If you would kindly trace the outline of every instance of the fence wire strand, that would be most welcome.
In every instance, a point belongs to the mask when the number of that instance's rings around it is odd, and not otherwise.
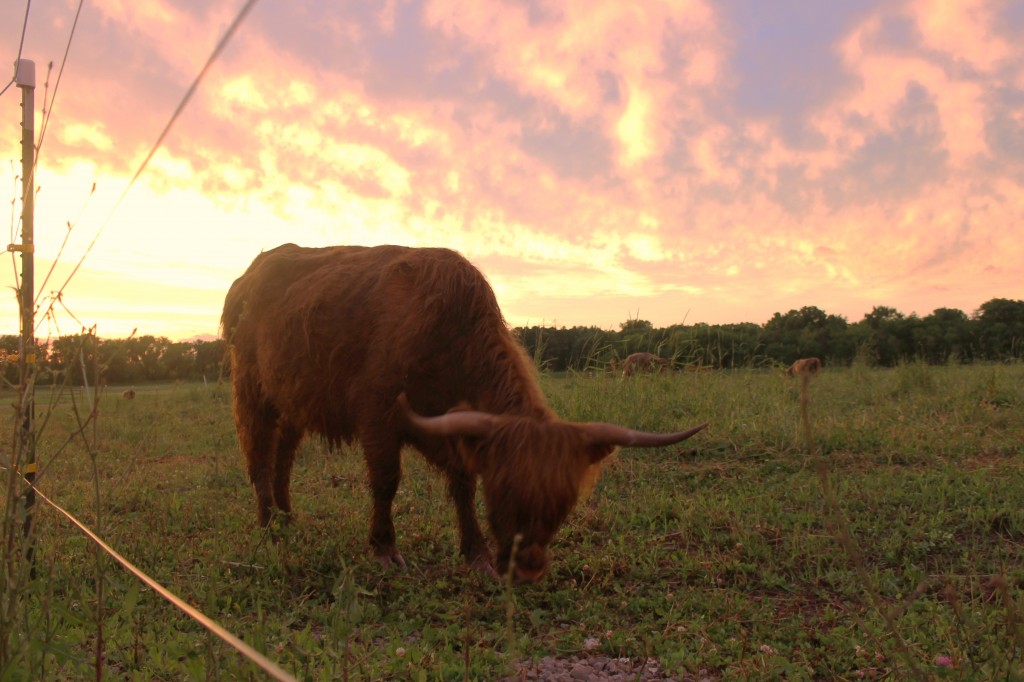
[[[110,210],[106,218],[101,224],[91,241],[59,290],[64,291],[91,252],[108,224],[138,179],[162,145],[169,132],[197,90],[199,85],[240,27],[258,0],[247,0],[240,9],[235,18],[220,39],[204,65],[189,87],[152,147]],[[53,303],[51,302],[44,314],[44,318],[52,311]]]
[[[106,543],[84,524],[40,491],[33,484],[28,483],[37,496],[64,516],[82,532],[119,563],[125,569],[147,585],[169,602],[205,627],[209,631],[233,648],[279,682],[297,682],[296,678],[277,664],[231,633],[218,623],[177,596],[133,564]]]
[[[19,43],[18,55],[15,61],[15,68],[17,69],[18,62],[20,62],[27,30],[27,26],[31,5],[31,0],[28,0],[26,4],[25,14],[22,28],[21,37]],[[16,80],[16,72],[0,92],[1,97]]]

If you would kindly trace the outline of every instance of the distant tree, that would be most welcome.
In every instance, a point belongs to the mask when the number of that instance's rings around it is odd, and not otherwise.
[[[875,306],[871,312],[866,314],[858,326],[862,327],[854,336],[859,343],[860,348],[874,363],[884,366],[895,366],[902,360],[913,356],[914,352],[911,328],[917,319],[911,320],[895,309],[887,306]]]
[[[552,328],[545,336],[541,365],[544,369],[554,371],[563,371],[567,369],[571,350],[571,336],[565,328],[558,329]]]
[[[161,360],[161,374],[163,378],[174,380],[185,380],[195,377],[196,363],[196,351],[194,345],[190,342],[175,342],[166,345]]]
[[[513,333],[523,346],[526,351],[542,369],[550,371],[562,371],[569,370],[580,371],[597,366],[604,366],[615,357],[616,333],[596,328],[578,326],[570,328],[536,327],[514,329]]]
[[[93,333],[84,333],[59,337],[51,341],[46,362],[54,382],[59,384],[66,381],[72,385],[81,386],[87,383],[91,385],[97,380],[97,371],[102,378],[103,367],[99,352],[99,341]]]
[[[0,338],[0,376],[5,384],[12,385],[17,385],[20,379],[19,374],[19,364],[21,341],[21,337],[16,335],[2,335]]]
[[[141,367],[143,379],[147,381],[155,381],[168,378],[164,361],[170,342],[166,337],[157,337],[150,335],[144,335],[136,338],[133,345],[137,361]]]
[[[595,327],[586,327],[578,326],[567,330],[569,337],[569,355],[565,360],[566,368],[578,371],[603,367],[612,359],[616,336],[613,332],[608,331]]]
[[[555,330],[548,328],[535,326],[526,328],[514,328],[513,335],[523,346],[527,354],[533,358],[538,367],[545,368],[551,360],[547,346],[549,337]]]
[[[663,346],[667,337],[665,330],[656,330],[650,321],[638,319],[631,319],[620,324],[620,331],[618,335],[620,357],[624,358],[634,352],[649,352],[659,355],[669,354]]]
[[[939,308],[921,320],[919,324],[912,331],[916,355],[930,364],[940,364],[954,360],[963,362],[973,359],[972,336],[972,321],[963,311],[947,308]]]
[[[619,324],[620,332],[624,334],[639,333],[641,334],[653,331],[653,325],[650,321],[639,319],[630,319]]]
[[[130,350],[126,339],[111,339],[102,341],[100,354],[104,368],[104,376],[109,384],[122,385],[136,382],[136,378],[129,354]],[[142,379],[140,374],[137,379]]]
[[[898,322],[904,319],[904,315],[894,308],[886,306],[875,306],[870,313],[865,314],[864,321],[870,328],[877,329],[889,324]]]
[[[1017,359],[1024,357],[1024,301],[996,298],[983,303],[973,316],[977,323],[977,331],[980,348],[985,357],[990,360]]]
[[[834,358],[842,343],[847,324],[846,320],[840,316],[829,315],[817,307],[809,306],[782,314],[776,313],[764,326],[763,341],[765,345],[765,352],[771,357],[787,365],[802,357]]]
[[[193,343],[195,351],[195,379],[204,378],[210,381],[217,380],[227,374],[227,365],[225,361],[226,343],[221,339],[210,341],[197,340]]]
[[[675,326],[670,328],[666,346],[672,349],[672,357],[680,364],[694,366],[721,368],[731,368],[755,366],[765,359],[762,352],[762,326],[752,323],[713,325],[700,323],[690,326]]]

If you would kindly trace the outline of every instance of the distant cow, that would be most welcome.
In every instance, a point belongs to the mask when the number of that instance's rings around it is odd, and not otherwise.
[[[785,372],[789,376],[797,376],[803,374],[814,376],[821,368],[821,362],[819,358],[815,357],[797,359]]]
[[[306,248],[289,243],[259,255],[228,291],[221,323],[230,354],[235,423],[257,501],[259,524],[269,524],[273,506],[290,513],[289,477],[297,447],[305,432],[319,433],[331,443],[360,441],[374,501],[369,541],[381,564],[405,566],[397,545],[391,507],[401,475],[400,450],[409,443],[445,474],[458,519],[463,557],[473,566],[494,574],[491,552],[476,519],[474,503],[478,478],[482,484],[488,520],[497,548],[497,569],[503,573],[511,567],[516,581],[538,581],[548,566],[547,547],[586,486],[596,480],[602,461],[620,446],[647,447],[666,445],[686,439],[707,425],[671,434],[644,433],[605,423],[575,423],[559,420],[544,399],[531,361],[510,333],[486,278],[462,256],[448,249],[389,246]]]
[[[638,352],[627,356],[623,362],[623,368],[622,377],[628,377],[640,372],[657,372],[664,373],[672,370],[672,364],[671,360],[646,352]]]
[[[132,400],[136,397],[136,393],[133,388],[129,388],[122,392],[122,399]]]

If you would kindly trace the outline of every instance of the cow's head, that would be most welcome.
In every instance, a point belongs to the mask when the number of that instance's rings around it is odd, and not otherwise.
[[[480,475],[490,527],[497,546],[497,569],[502,575],[511,570],[515,582],[536,582],[545,574],[549,562],[547,548],[579,498],[596,482],[603,461],[620,446],[647,447],[672,444],[692,436],[708,424],[703,424],[687,431],[668,434],[645,433],[606,423],[576,423],[530,417],[494,414],[469,410],[453,411],[437,417],[422,417],[411,410],[402,395],[399,400],[413,429],[427,435],[455,437],[468,469]]]

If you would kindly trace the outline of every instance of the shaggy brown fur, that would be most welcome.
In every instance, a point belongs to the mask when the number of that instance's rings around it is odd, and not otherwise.
[[[650,353],[642,352],[638,352],[627,356],[623,362],[623,371],[622,376],[627,377],[640,372],[656,372],[663,373],[672,371],[672,365],[671,360]]]
[[[797,376],[801,374],[815,375],[821,368],[821,362],[819,358],[815,357],[797,359],[785,372],[789,376]]]
[[[235,423],[256,495],[259,523],[269,524],[273,507],[290,513],[290,472],[297,447],[304,432],[319,433],[333,443],[359,441],[364,453],[373,500],[370,543],[383,565],[405,564],[397,548],[391,508],[401,474],[400,449],[410,443],[445,474],[459,523],[462,553],[471,564],[492,572],[491,554],[473,509],[478,477],[482,482],[489,523],[497,545],[499,571],[513,563],[517,580],[537,581],[547,568],[546,547],[578,499],[580,489],[617,445],[663,445],[688,437],[700,429],[668,435],[642,434],[610,425],[575,424],[561,421],[546,404],[530,361],[509,332],[486,278],[458,253],[445,249],[414,249],[396,246],[305,248],[287,244],[259,255],[228,291],[221,323],[230,351]]]

